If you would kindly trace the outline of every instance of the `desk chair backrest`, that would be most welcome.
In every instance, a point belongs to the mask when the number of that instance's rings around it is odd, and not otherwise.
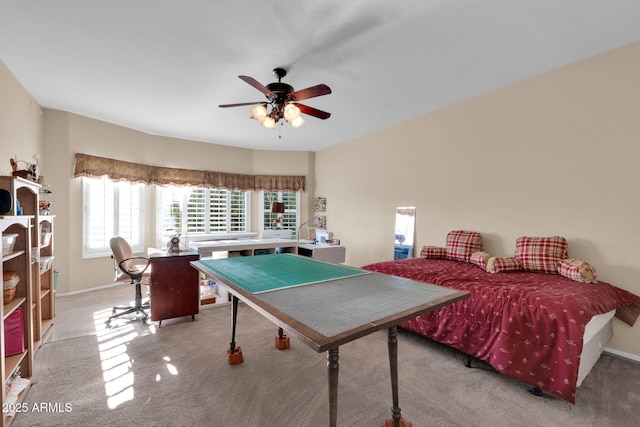
[[[132,258],[133,258],[132,250],[130,246],[124,238],[118,236],[111,238],[110,245],[114,259],[115,281],[119,280],[126,273],[118,267],[122,262],[122,266],[125,270],[129,270]]]

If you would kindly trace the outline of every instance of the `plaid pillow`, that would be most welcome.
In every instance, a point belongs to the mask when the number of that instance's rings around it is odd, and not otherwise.
[[[472,253],[470,259],[470,263],[471,263],[483,269],[484,270],[486,270],[487,262],[490,257],[490,255],[486,252],[481,251],[477,251]]]
[[[519,237],[516,241],[516,251],[515,256],[521,260],[523,269],[527,271],[557,274],[558,264],[562,259],[568,258],[567,249],[567,241],[562,237],[554,236],[552,237]]]
[[[438,259],[447,259],[447,252],[446,248],[442,247],[430,246],[423,246],[420,254],[421,258]]]
[[[492,257],[488,259],[487,264],[486,271],[491,273],[510,272],[522,270],[522,265],[521,261],[517,258],[513,257]]]
[[[558,273],[562,276],[578,282],[589,283],[597,283],[597,274],[595,268],[588,263],[584,261],[573,259],[563,259],[558,264]]]
[[[483,249],[482,237],[480,233],[462,230],[457,231],[452,231],[448,233],[446,240],[447,257],[452,260],[469,262],[472,253],[478,251],[482,251]]]

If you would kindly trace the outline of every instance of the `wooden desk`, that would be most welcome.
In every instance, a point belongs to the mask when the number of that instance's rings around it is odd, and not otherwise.
[[[169,253],[165,251],[149,253],[151,271],[150,280],[150,310],[151,320],[158,321],[160,327],[162,320],[172,318],[190,315],[194,320],[199,311],[200,303],[199,280],[198,271],[191,267],[190,262],[199,260],[199,255],[193,252]]]

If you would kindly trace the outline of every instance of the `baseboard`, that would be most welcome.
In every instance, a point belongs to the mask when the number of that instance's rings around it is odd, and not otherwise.
[[[114,287],[121,286],[125,284],[127,284],[127,282],[116,282],[111,284],[100,286],[94,287],[87,289],[75,291],[64,293],[60,293],[56,292],[56,297],[59,297],[75,295],[89,292],[93,291],[106,289]]]
[[[617,356],[620,357],[638,362],[640,362],[640,356],[625,352],[614,349],[607,347],[605,347],[603,351]]]
[[[100,290],[111,288],[128,284],[128,282],[117,282],[111,284],[100,286],[95,287],[87,289],[65,293],[56,293],[56,297],[60,297],[69,296]],[[217,302],[213,304],[200,305],[200,310],[210,308],[216,307],[227,306],[231,304],[230,300],[227,302]],[[242,303],[242,301],[239,302]]]

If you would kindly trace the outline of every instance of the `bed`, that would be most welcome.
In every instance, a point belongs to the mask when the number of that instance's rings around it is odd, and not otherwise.
[[[520,270],[491,273],[481,266],[462,260],[423,258],[413,258],[368,264],[364,269],[403,277],[471,292],[470,298],[404,322],[399,326],[460,350],[468,355],[487,362],[499,372],[551,393],[571,403],[575,403],[576,390],[597,360],[612,335],[611,318],[617,316],[632,326],[640,312],[640,297],[605,282],[583,283],[559,275]]]

